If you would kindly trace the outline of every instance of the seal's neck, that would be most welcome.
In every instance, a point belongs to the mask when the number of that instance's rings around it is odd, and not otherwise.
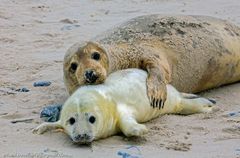
[[[111,102],[107,103],[106,105],[106,102],[103,106],[99,106],[101,114],[101,118],[102,118],[101,124],[98,130],[99,135],[97,136],[103,138],[110,136],[119,132],[118,120],[119,116],[118,116],[116,107],[115,103]]]
[[[138,68],[140,63],[139,63],[141,55],[141,51],[137,50],[133,45],[130,45],[126,43],[120,43],[116,44],[108,44],[110,45],[104,44],[103,46],[107,54],[109,63],[108,70],[108,74],[109,74],[118,70],[120,70],[130,68]]]

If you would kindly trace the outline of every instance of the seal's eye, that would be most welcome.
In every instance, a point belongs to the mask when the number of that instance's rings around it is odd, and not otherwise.
[[[70,125],[73,125],[75,122],[75,118],[71,117],[69,120]]]
[[[73,71],[73,74],[76,70],[78,65],[76,63],[72,63],[70,69],[72,73]]]
[[[94,52],[91,57],[91,58],[95,60],[99,60],[100,58],[100,54],[98,52]]]
[[[95,121],[97,119],[93,116],[90,116],[92,117],[89,117],[89,121],[92,125]]]

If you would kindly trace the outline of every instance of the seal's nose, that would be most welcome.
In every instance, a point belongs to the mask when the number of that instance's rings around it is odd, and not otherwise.
[[[87,82],[90,83],[95,83],[98,78],[98,77],[94,71],[92,70],[87,70],[85,73],[85,77]]]
[[[76,136],[75,135],[74,140],[76,142],[83,142],[88,141],[91,137],[87,134],[80,134]]]

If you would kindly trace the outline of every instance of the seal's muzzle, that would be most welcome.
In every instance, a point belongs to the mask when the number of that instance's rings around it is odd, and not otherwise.
[[[76,136],[71,139],[76,143],[85,144],[92,142],[90,141],[92,141],[92,137],[87,134],[80,134]]]
[[[98,76],[97,76],[95,71],[91,70],[87,70],[85,73],[86,82],[89,83],[95,83],[98,78]]]

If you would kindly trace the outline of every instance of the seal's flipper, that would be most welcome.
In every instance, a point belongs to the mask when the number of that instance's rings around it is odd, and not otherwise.
[[[119,127],[121,131],[122,131],[124,135],[128,137],[135,136],[140,136],[146,134],[148,131],[147,127],[145,125],[141,124],[139,124],[133,116],[132,114],[133,112],[127,105],[123,104],[119,106],[118,105],[119,119]]]
[[[62,124],[61,126],[60,121],[56,121],[58,122],[50,123],[46,123],[48,122],[43,123],[34,129],[33,130],[32,132],[35,134],[42,134],[48,131],[48,130],[59,129],[63,129]]]
[[[181,93],[181,96],[186,99],[191,99],[202,98],[198,95],[187,93]]]
[[[182,109],[180,112],[180,114],[189,114],[205,112],[211,112],[214,104],[216,104],[216,102],[215,100],[203,98],[197,95],[184,93],[181,93],[182,99],[180,104]]]
[[[203,98],[200,96],[195,94],[185,93],[181,93],[181,96],[185,99],[192,99]],[[216,100],[208,98],[205,99],[207,99],[214,104],[216,104]]]
[[[121,120],[120,127],[120,128],[124,135],[128,137],[137,136],[141,136],[147,133],[148,131],[147,127],[145,125],[137,123],[136,121],[126,121],[122,122]]]

